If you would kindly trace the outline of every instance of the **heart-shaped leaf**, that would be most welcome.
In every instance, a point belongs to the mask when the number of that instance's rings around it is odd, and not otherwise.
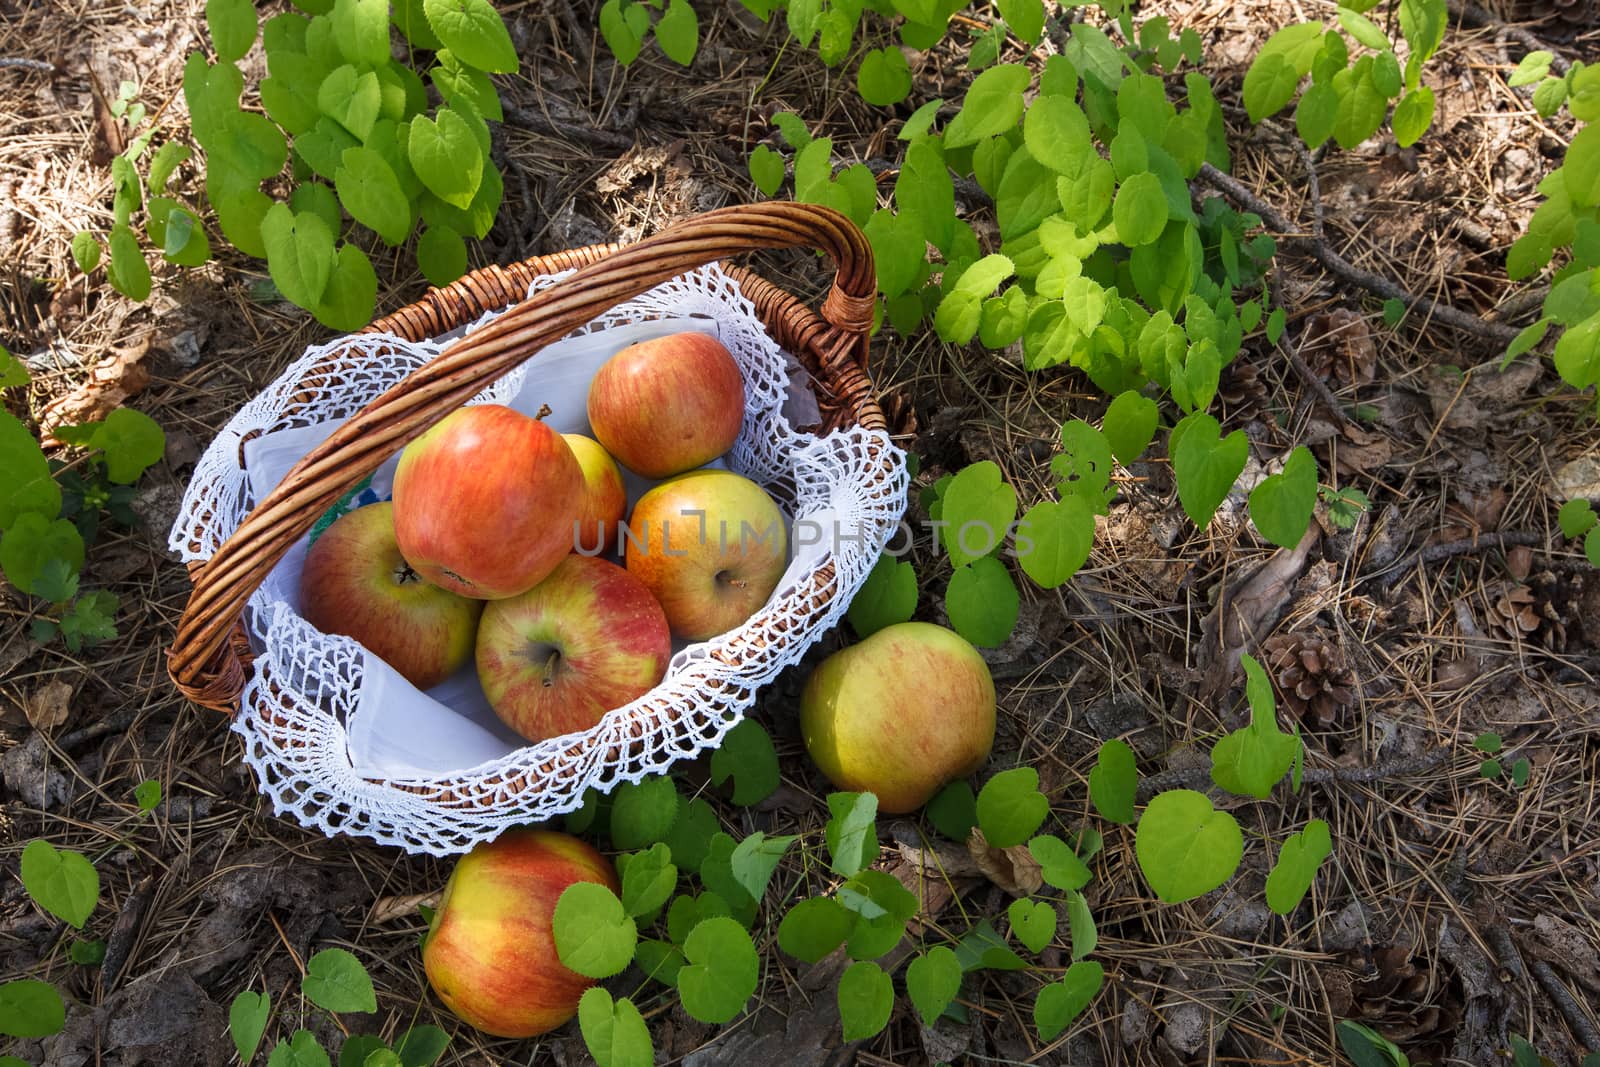
[[[1071,966],[1061,980],[1044,986],[1037,995],[1034,1008],[1034,1021],[1041,1040],[1052,1041],[1092,1002],[1102,986],[1104,975],[1100,964],[1092,962],[1078,962]]]
[[[1097,811],[1107,820],[1121,824],[1131,824],[1134,820],[1134,805],[1137,783],[1136,761],[1132,748],[1118,738],[1104,742],[1099,751],[1096,767],[1090,772],[1089,783],[1091,799]]]
[[[652,1045],[647,1025],[631,1000],[625,997],[614,1001],[610,993],[598,986],[587,990],[579,1001],[578,1012],[580,1030],[586,1046],[599,1067],[651,1067],[654,1061]]]
[[[1227,813],[1215,810],[1206,794],[1180,788],[1157,794],[1146,807],[1136,830],[1136,857],[1146,880],[1162,901],[1174,904],[1198,897],[1220,886],[1237,868],[1243,852],[1243,835],[1235,819]]]
[[[1280,473],[1265,478],[1250,494],[1248,503],[1250,515],[1260,533],[1270,542],[1284,548],[1294,548],[1306,534],[1317,499],[1317,470],[1315,460],[1308,448],[1299,445],[1291,453]]]
[[[1049,811],[1048,801],[1038,789],[1038,773],[1031,767],[1020,767],[997,774],[986,783],[978,795],[976,807],[978,823],[990,847],[1003,849],[1022,844],[1038,829]]]
[[[1172,463],[1182,506],[1196,526],[1205,527],[1220,504],[1227,496],[1248,460],[1248,443],[1243,432],[1237,430],[1222,439],[1218,420],[1200,411],[1183,419],[1174,429],[1170,439]]]
[[[959,992],[962,980],[962,968],[956,953],[947,946],[937,945],[916,958],[906,967],[905,980],[907,992],[925,1026],[931,1027],[950,1005]]]
[[[716,1024],[728,1023],[742,1010],[755,990],[759,976],[759,959],[748,933],[733,918],[710,918],[696,926],[685,941],[683,951],[688,963],[679,971],[678,984],[683,1009],[698,1021]]]
[[[553,918],[553,933],[559,959],[568,968],[588,977],[599,978],[608,977],[624,969],[632,959],[637,939],[637,930],[634,920],[626,914],[623,904],[607,886],[590,882],[576,882],[566,888],[558,899]]]
[[[1012,932],[1018,941],[1034,953],[1040,953],[1054,938],[1057,924],[1056,910],[1046,902],[1018,899],[1011,902],[1007,910]]]
[[[1265,894],[1269,906],[1276,914],[1287,915],[1293,912],[1310,888],[1317,871],[1333,849],[1328,824],[1318,818],[1309,822],[1304,830],[1291,836],[1285,843],[1266,881]]]
[[[24,888],[37,904],[46,911],[80,930],[98,902],[99,876],[95,867],[82,855],[72,851],[58,850],[42,839],[34,839],[23,849],[20,872]]]

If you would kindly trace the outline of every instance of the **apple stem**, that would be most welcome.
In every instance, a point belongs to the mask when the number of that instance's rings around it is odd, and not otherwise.
[[[545,664],[545,672],[542,681],[542,686],[549,689],[553,684],[553,676],[561,656],[559,650],[552,650],[550,655]]]
[[[533,416],[534,420],[541,421],[553,413],[553,409],[547,404],[542,403],[539,409]]]

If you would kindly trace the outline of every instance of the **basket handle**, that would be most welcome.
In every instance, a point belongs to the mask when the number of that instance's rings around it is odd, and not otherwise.
[[[849,368],[855,403],[872,410],[881,426],[863,371],[876,291],[872,249],[862,233],[844,214],[826,207],[780,201],[715,210],[680,222],[583,267],[563,281],[514,306],[490,324],[456,342],[367,405],[297,463],[206,562],[192,573],[193,586],[168,655],[168,671],[180,692],[195,702],[231,714],[245,683],[247,647],[236,639],[237,623],[248,598],[295,542],[351,487],[397,451],[530,356],[613,307],[673,277],[715,261],[756,249],[814,247],[831,257],[837,272],[821,311],[830,328],[814,348],[825,367]]]

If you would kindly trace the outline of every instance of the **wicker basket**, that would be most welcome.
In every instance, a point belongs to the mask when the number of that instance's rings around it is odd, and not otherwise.
[[[359,411],[307,456],[252,510],[208,560],[191,564],[192,591],[168,657],[169,671],[180,692],[198,703],[233,714],[250,675],[252,650],[241,619],[247,600],[281,558],[341,496],[411,440],[537,352],[620,303],[695,269],[756,248],[813,247],[831,257],[837,271],[820,314],[750,271],[723,266],[777,345],[797,358],[811,377],[822,419],[818,433],[855,428],[874,431],[868,492],[905,494],[904,456],[888,442],[885,421],[874,397],[865,362],[876,284],[870,245],[849,219],[832,209],[782,202],[718,210],[690,219],[634,244],[594,246],[477,271],[373,324],[368,330],[419,341],[439,336],[505,307],[504,314],[462,338]],[[681,711],[681,704],[647,708],[621,737],[613,730],[602,751],[585,751],[597,742],[584,735],[555,760],[475,783],[470,790],[371,781],[372,802],[381,806],[383,790],[403,789],[435,808],[461,815],[461,832],[419,845],[421,851],[454,853],[492,835],[497,820],[473,821],[474,809],[503,811],[542,785],[539,777],[588,759],[618,769],[594,784],[604,788],[659,768],[663,757],[650,732]],[[768,677],[776,648],[792,638],[794,657],[821,632],[803,623],[837,616],[837,600],[851,593],[827,559],[784,604],[800,624],[774,638],[770,630],[758,645],[722,641],[714,652],[722,668],[739,668],[744,659],[770,666],[751,680],[718,676],[704,690],[705,699],[734,722]],[[316,823],[328,831],[374,836],[367,811],[319,811]],[[682,758],[717,742],[728,726],[675,742],[670,758]],[[527,298],[533,278],[571,269],[576,273]],[[341,348],[324,357],[328,377],[341,374]],[[275,743],[289,749],[307,743],[286,727]],[[562,810],[581,804],[581,789],[561,791]],[[309,794],[302,802],[313,807],[324,802]]]

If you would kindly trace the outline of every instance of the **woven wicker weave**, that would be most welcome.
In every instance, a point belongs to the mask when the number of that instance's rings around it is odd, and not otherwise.
[[[338,498],[400,448],[539,350],[612,307],[688,271],[753,249],[812,247],[830,256],[837,271],[820,316],[795,297],[746,270],[724,266],[776,342],[799,360],[812,377],[825,431],[854,426],[880,431],[886,427],[865,368],[876,283],[870,245],[848,218],[828,208],[780,202],[717,210],[682,222],[636,244],[593,246],[474,272],[373,324],[367,332],[384,332],[415,341],[436,337],[476,320],[486,312],[510,307],[499,318],[463,338],[368,405],[308,455],[260,502],[208,561],[192,564],[193,588],[168,657],[170,674],[182,693],[198,703],[229,713],[235,710],[249,673],[251,651],[240,621],[248,597],[285,553]],[[824,566],[797,596],[801,616],[819,613],[840,593],[831,568]],[[530,298],[526,296],[532,278],[570,269],[575,273]],[[493,793],[525,789],[528,781],[482,782]],[[430,798],[438,804],[476,806],[477,801],[458,794]],[[341,349],[327,356],[327,375],[340,375]],[[718,654],[737,667],[737,641]],[[885,456],[885,478],[895,477],[899,460]],[[626,760],[629,753],[613,751],[607,757]],[[766,659],[773,649],[749,650]]]

